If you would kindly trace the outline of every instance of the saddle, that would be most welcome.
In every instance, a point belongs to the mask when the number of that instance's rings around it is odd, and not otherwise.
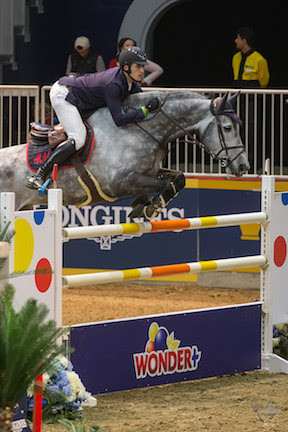
[[[68,138],[61,124],[53,126],[32,122],[28,140],[27,153],[27,161],[29,169],[36,172],[41,165],[45,162],[56,147],[61,143],[67,140]],[[81,163],[85,164],[90,158],[94,145],[94,133],[92,128],[88,122],[84,122],[87,132],[85,144],[79,151],[75,153],[75,156],[79,156]],[[66,168],[73,167],[74,163],[71,161],[74,156],[60,166]]]
[[[88,122],[84,122],[87,132],[86,141],[83,147],[62,164],[61,164],[60,168],[75,168],[79,176],[78,180],[81,185],[87,194],[87,198],[84,202],[77,204],[77,207],[81,207],[85,205],[108,201],[112,202],[118,199],[106,196],[101,189],[99,183],[95,178],[84,166],[90,158],[94,147],[95,139],[93,130]],[[68,138],[61,124],[53,126],[32,122],[29,134],[29,140],[27,146],[27,163],[30,170],[37,172],[40,166],[45,162],[56,147]]]

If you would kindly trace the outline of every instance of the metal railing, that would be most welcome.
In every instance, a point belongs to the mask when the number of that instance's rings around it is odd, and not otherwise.
[[[39,122],[39,86],[22,86],[0,85],[0,148],[22,143],[27,141],[30,127],[30,122],[33,121]]]
[[[288,106],[286,102],[288,98],[288,90],[241,89],[240,95],[237,101],[237,105],[236,112],[243,122],[241,129],[241,135],[251,167],[249,174],[256,176],[264,172],[265,165],[265,161],[268,157],[271,162],[271,174],[283,176],[288,174]],[[167,168],[172,169],[179,169],[185,172],[200,175],[225,175],[219,162],[215,161],[205,153],[203,149],[192,147],[187,141],[187,137],[183,136],[182,139],[177,138],[174,142],[168,144],[168,153],[166,163]],[[216,88],[206,89],[192,88],[187,90],[205,95],[210,98],[224,95],[228,90],[231,94],[239,91],[236,89],[222,89]],[[180,89],[168,88],[172,92]]]
[[[241,129],[241,135],[251,167],[249,175],[256,176],[264,171],[265,161],[268,157],[271,162],[271,175],[288,176],[288,106],[285,101],[288,97],[288,90],[242,89],[237,102],[236,112],[243,122]],[[26,141],[20,138],[27,137],[30,120],[38,121],[40,116],[41,123],[53,124],[57,120],[49,101],[49,93],[51,86],[42,86],[40,98],[41,103],[39,107],[39,86],[0,86],[0,146],[18,144]],[[183,136],[168,144],[168,153],[163,166],[172,169],[182,170],[185,174],[203,175],[226,176],[220,163],[214,160],[202,150],[190,144],[187,137]],[[226,92],[235,93],[238,89],[210,88],[191,88],[186,90],[204,95],[210,98],[221,96]],[[3,108],[5,95],[8,99],[6,103],[6,116],[8,112],[8,120],[3,119]],[[23,96],[27,98],[26,102],[25,115],[20,111],[24,101],[18,102]],[[164,88],[171,92],[179,91],[179,88]],[[14,96],[17,100],[17,110],[13,104]],[[19,130],[24,127],[22,120],[25,116],[25,122],[24,132]],[[144,91],[164,89],[152,87]],[[30,103],[30,98],[34,98],[34,102]],[[3,128],[4,122],[6,126],[6,132]],[[33,115],[28,116],[28,112]]]

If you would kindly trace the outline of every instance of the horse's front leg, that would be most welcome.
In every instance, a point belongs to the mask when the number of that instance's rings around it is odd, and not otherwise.
[[[166,185],[162,193],[157,196],[153,197],[150,201],[150,203],[145,206],[143,212],[145,216],[149,221],[155,218],[179,192],[179,191],[185,187],[185,178],[184,174],[180,171],[165,169],[163,168],[159,170],[157,175],[157,179],[161,180],[166,181]]]

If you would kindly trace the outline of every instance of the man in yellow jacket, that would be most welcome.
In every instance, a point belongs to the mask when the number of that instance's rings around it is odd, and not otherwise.
[[[238,88],[258,88],[260,87],[265,88],[268,84],[270,76],[267,61],[263,56],[252,47],[253,41],[253,31],[248,28],[240,28],[237,33],[235,40],[236,47],[239,51],[233,56],[232,63],[234,78],[234,86]]]

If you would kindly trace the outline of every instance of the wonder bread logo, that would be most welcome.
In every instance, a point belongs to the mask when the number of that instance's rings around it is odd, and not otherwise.
[[[180,340],[175,339],[173,330],[169,335],[169,331],[164,327],[158,325],[155,321],[149,326],[148,335],[148,340],[145,347],[145,352],[141,353],[137,353],[133,355],[136,378],[139,379],[144,378],[148,375],[152,377],[177,373],[180,373],[197,370],[201,357],[201,353],[196,345],[184,347],[180,347]]]

